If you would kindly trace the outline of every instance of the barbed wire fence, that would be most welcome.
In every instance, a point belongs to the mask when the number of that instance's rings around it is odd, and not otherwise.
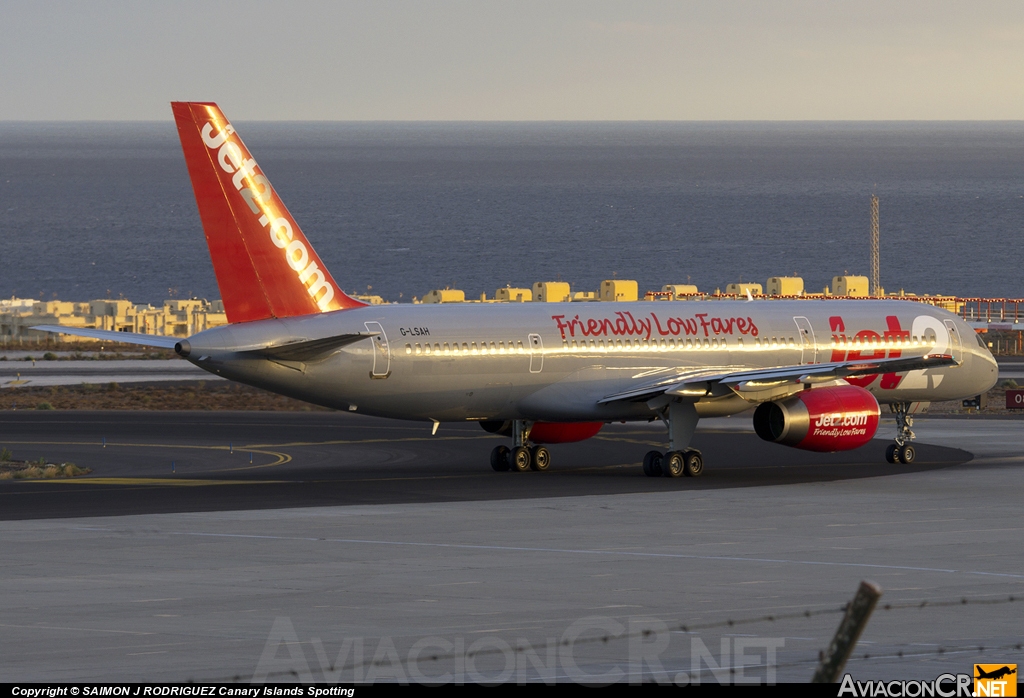
[[[433,653],[419,656],[417,661],[437,663],[452,660],[476,659],[489,656],[507,655],[510,650],[517,656],[529,652],[549,652],[560,648],[602,644],[648,638],[660,631],[648,627],[630,632],[608,633],[549,642],[536,646],[529,644],[510,644],[503,648],[494,647],[459,653],[451,652]],[[852,602],[837,607],[810,609],[797,612],[769,614],[704,622],[678,623],[667,626],[668,631],[691,633],[712,630],[723,630],[760,624],[773,624],[785,621],[847,614]],[[878,653],[865,652],[851,655],[849,660],[866,661],[883,659],[896,660],[907,658],[938,657],[967,652],[1021,651],[1024,646],[1024,640],[1012,643],[997,645],[974,644],[939,646],[933,649],[923,649],[919,646],[910,644],[892,646],[884,652]],[[924,600],[912,602],[878,604],[874,611],[887,613],[905,611],[971,606],[994,606],[1018,603],[1024,600],[1021,596],[1010,595],[998,598],[977,598],[963,597],[953,600]],[[388,659],[354,661],[339,667],[332,664],[323,668],[336,676],[375,667],[391,666],[394,662]],[[775,669],[813,666],[822,661],[825,650],[821,650],[817,656],[775,664]],[[234,674],[229,676],[189,680],[202,683],[249,682],[253,675]],[[261,674],[263,680],[291,678],[298,682],[304,680],[298,671],[292,669]],[[729,674],[733,675],[744,667],[728,667]],[[724,667],[717,671],[727,671]]]

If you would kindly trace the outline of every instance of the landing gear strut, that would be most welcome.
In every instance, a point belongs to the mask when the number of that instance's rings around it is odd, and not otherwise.
[[[658,451],[649,451],[643,459],[643,473],[649,477],[678,477],[682,476],[697,477],[703,473],[703,460],[700,451],[688,448],[699,418],[693,403],[674,402],[667,407],[670,442],[670,451],[664,454]]]
[[[897,429],[897,435],[894,439],[895,443],[889,445],[886,450],[886,460],[890,463],[910,464],[915,460],[916,452],[914,448],[909,442],[916,438],[911,428],[913,424],[913,418],[909,411],[911,403],[903,402],[891,404],[891,411],[896,415]]]
[[[537,471],[544,471],[549,468],[551,460],[551,453],[546,447],[539,445],[530,445],[528,439],[530,430],[529,425],[525,420],[514,420],[512,424],[513,448],[502,445],[495,447],[491,453],[491,466],[495,471],[502,472],[512,471],[516,472]]]

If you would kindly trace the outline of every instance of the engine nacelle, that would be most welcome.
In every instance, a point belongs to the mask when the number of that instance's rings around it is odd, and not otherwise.
[[[538,444],[551,444],[579,442],[591,438],[597,434],[603,426],[603,422],[574,422],[570,423],[550,422],[533,422],[529,434],[529,441]],[[490,433],[512,436],[512,422],[484,421],[480,423],[482,428]]]
[[[755,411],[753,420],[755,431],[762,439],[810,451],[827,452],[851,450],[864,445],[872,439],[878,428],[880,413],[878,402],[870,392],[857,386],[848,385],[807,390],[779,401],[762,403]]]

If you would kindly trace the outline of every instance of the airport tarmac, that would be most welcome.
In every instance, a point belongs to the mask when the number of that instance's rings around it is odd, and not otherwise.
[[[0,540],[5,654],[0,681],[261,680],[620,681],[704,682],[737,678],[718,664],[745,665],[743,675],[757,680],[806,681],[861,578],[880,583],[891,609],[877,609],[848,668],[855,678],[930,679],[945,671],[970,672],[974,662],[1020,662],[1020,626],[1024,571],[1019,512],[1024,476],[1021,420],[918,418],[919,458],[911,467],[884,463],[884,440],[844,454],[812,454],[762,442],[750,432],[748,416],[703,421],[695,441],[707,464],[701,479],[645,478],[638,463],[647,449],[665,442],[660,425],[612,425],[590,442],[553,447],[553,468],[545,473],[494,473],[486,463],[490,448],[503,441],[470,424],[430,427],[339,413],[0,412],[0,444],[20,458],[66,459],[94,469],[90,476],[66,481],[0,481]]]

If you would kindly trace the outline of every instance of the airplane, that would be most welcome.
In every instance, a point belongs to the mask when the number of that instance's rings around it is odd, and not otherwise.
[[[212,374],[308,402],[358,414],[428,422],[434,434],[441,422],[478,422],[485,430],[512,438],[491,451],[490,464],[495,471],[544,471],[552,461],[547,444],[576,442],[595,436],[606,423],[661,420],[668,427],[668,450],[647,452],[642,471],[650,477],[701,476],[704,456],[690,444],[700,418],[752,412],[755,432],[767,441],[824,453],[858,448],[875,437],[883,404],[897,417],[897,434],[885,453],[888,462],[910,464],[915,458],[911,417],[922,403],[976,396],[995,385],[997,364],[975,332],[957,315],[923,303],[892,300],[753,300],[657,301],[590,303],[405,304],[368,305],[342,292],[230,122],[215,103],[173,102],[172,109],[229,324],[200,332],[185,339],[61,326],[36,326],[38,330],[167,348]]]
[[[1016,674],[1016,668],[1011,669],[1009,666],[1004,666],[991,672],[986,672],[976,666],[978,674],[975,678],[978,679],[992,679],[997,680],[1009,675]]]

